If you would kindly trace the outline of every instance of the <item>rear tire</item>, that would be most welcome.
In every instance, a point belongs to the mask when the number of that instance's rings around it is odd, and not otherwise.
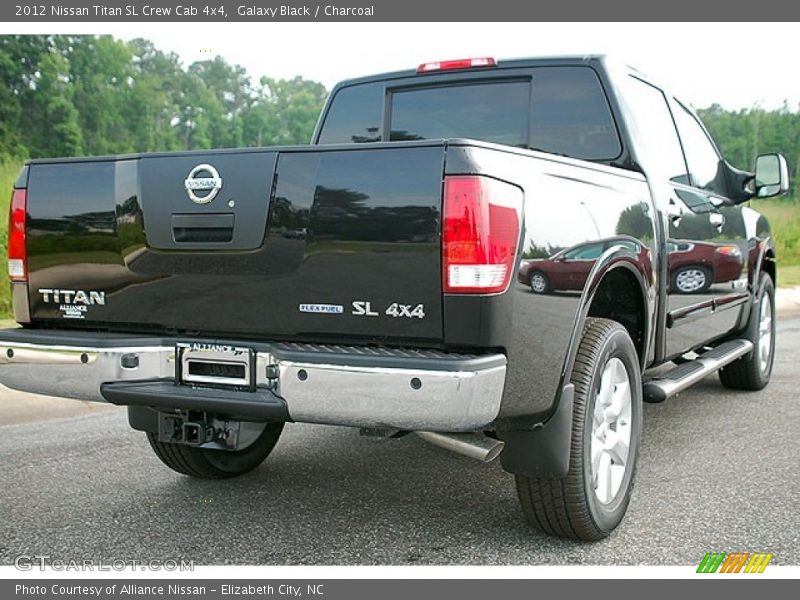
[[[588,318],[570,378],[575,387],[569,471],[563,479],[533,478],[517,475],[516,484],[524,515],[531,526],[551,535],[588,541],[599,540],[609,535],[620,523],[630,501],[642,429],[642,396],[641,377],[637,353],[627,331],[617,322],[605,319]]]
[[[775,346],[775,300],[774,285],[771,277],[763,272],[760,278],[756,304],[752,307],[744,337],[752,342],[754,346],[752,351],[726,366],[719,371],[720,382],[726,387],[732,389],[755,391],[763,389],[769,382],[774,362]]]
[[[261,464],[271,452],[279,439],[284,423],[266,423],[264,430],[252,444],[241,450],[221,450],[201,448],[190,445],[159,442],[156,434],[148,432],[147,438],[156,456],[168,467],[181,474],[200,479],[221,479],[234,477],[249,472]]]

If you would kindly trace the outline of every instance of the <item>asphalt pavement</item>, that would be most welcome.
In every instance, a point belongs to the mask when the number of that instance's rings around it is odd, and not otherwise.
[[[624,524],[607,540],[591,544],[554,539],[527,528],[516,499],[512,477],[495,464],[484,465],[434,447],[413,436],[377,443],[347,428],[288,424],[275,451],[259,469],[238,479],[219,482],[190,480],[165,468],[152,453],[142,433],[128,429],[125,411],[81,409],[81,416],[26,423],[24,418],[0,427],[0,564],[10,564],[19,554],[44,555],[63,560],[95,558],[109,560],[191,559],[198,564],[697,564],[708,550],[774,552],[773,564],[800,564],[800,412],[798,362],[800,351],[800,319],[779,321],[777,359],[771,385],[760,393],[738,393],[723,389],[714,375],[663,405],[645,405],[644,442],[633,500]],[[16,394],[0,394],[0,403],[15,402]],[[51,412],[44,403],[40,417]]]

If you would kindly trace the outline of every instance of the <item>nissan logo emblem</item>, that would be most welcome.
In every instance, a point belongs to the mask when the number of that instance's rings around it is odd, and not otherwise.
[[[217,170],[211,164],[201,164],[192,168],[184,182],[185,189],[190,199],[197,204],[206,204],[211,202],[217,195],[222,187],[222,180]]]

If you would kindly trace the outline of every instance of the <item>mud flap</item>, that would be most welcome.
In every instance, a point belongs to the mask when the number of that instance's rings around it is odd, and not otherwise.
[[[558,479],[564,477],[569,469],[574,389],[574,385],[570,383],[563,387],[555,413],[547,421],[533,425],[530,429],[520,429],[498,430],[498,436],[506,445],[500,457],[502,466],[507,472],[533,478],[545,478]]]

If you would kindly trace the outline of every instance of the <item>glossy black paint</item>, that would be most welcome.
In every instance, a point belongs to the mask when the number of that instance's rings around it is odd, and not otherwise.
[[[713,191],[699,187],[687,177],[679,181],[665,176],[657,151],[653,156],[645,150],[651,145],[642,133],[642,121],[652,119],[653,115],[634,110],[624,101],[617,105],[623,110],[619,117],[628,123],[629,145],[634,162],[647,178],[654,204],[658,212],[658,250],[663,259],[660,264],[658,294],[658,321],[656,331],[655,364],[666,362],[691,350],[738,336],[747,320],[758,281],[758,273],[765,258],[768,264],[774,264],[775,244],[765,218],[757,212],[757,201],[752,207],[742,204],[754,197],[749,185],[753,175],[728,164],[701,123],[700,127],[718,157]],[[720,277],[706,264],[711,281],[708,286],[690,293],[680,290],[675,279],[682,257],[670,248],[675,242],[723,247],[736,246],[741,259],[737,274]],[[663,92],[671,114],[673,127],[681,110],[690,113],[665,89],[641,74],[626,67],[606,64],[606,69],[614,94],[624,99],[632,78],[645,82]],[[687,145],[683,132],[673,131],[673,135],[680,133],[680,145]],[[690,163],[688,156],[684,148],[684,158]]]
[[[207,158],[222,175],[223,185],[217,196],[210,202],[203,204],[188,201],[183,179],[199,161],[199,156],[182,156],[139,159],[136,163],[138,174],[138,202],[144,219],[143,228],[148,248],[155,250],[243,251],[255,250],[261,247],[264,241],[275,167],[278,156],[277,152],[265,152],[234,155],[213,155]],[[209,229],[219,233],[217,237],[209,236]]]
[[[481,346],[500,347],[507,353],[509,363],[503,404],[497,426],[502,429],[528,428],[549,417],[555,409],[555,400],[568,382],[567,375],[574,350],[573,338],[577,335],[601,281],[612,269],[624,269],[625,282],[634,287],[641,300],[641,345],[644,361],[655,353],[656,285],[657,253],[653,251],[656,237],[656,214],[643,176],[630,171],[524,150],[464,141],[452,141],[447,154],[446,175],[481,173],[514,183],[524,189],[525,201],[518,268],[538,253],[567,247],[584,240],[629,240],[627,245],[612,245],[610,253],[594,265],[595,270],[584,283],[585,292],[534,294],[529,287],[518,282],[515,274],[508,292],[498,295],[472,298],[445,294],[445,340]]]
[[[30,312],[35,324],[122,330],[190,332],[282,339],[386,341],[440,345],[442,329],[439,223],[444,143],[375,148],[267,150],[237,154],[214,152],[82,162],[35,162],[30,165],[29,208]],[[215,163],[225,183],[217,199],[201,206],[190,201],[183,189],[183,180],[194,165],[205,162]],[[44,303],[39,288],[105,291],[106,304],[87,306],[84,319],[64,320],[58,303]],[[206,218],[234,218],[232,240],[178,241],[175,227]],[[423,307],[425,318],[401,318],[384,314],[392,303]],[[341,307],[341,314],[300,313],[300,304],[327,304]],[[370,315],[354,316],[352,302],[370,302]]]
[[[523,452],[507,459],[523,464],[536,431],[558,411],[587,315],[617,319],[630,331],[644,370],[698,345],[736,335],[747,319],[754,282],[762,269],[773,268],[774,247],[766,220],[754,210],[737,205],[746,199],[747,173],[731,170],[724,173],[732,188],[728,203],[710,209],[726,216],[722,232],[709,230],[706,243],[728,234],[741,249],[743,260],[737,299],[723,289],[705,298],[670,293],[668,240],[684,239],[667,215],[668,204],[678,193],[693,193],[657,178],[656,158],[642,152],[635,119],[627,109],[619,82],[631,72],[596,58],[505,61],[501,68],[423,75],[405,72],[346,82],[335,88],[317,126],[316,142],[339,91],[357,83],[373,86],[376,98],[389,98],[393,90],[455,81],[468,82],[528,76],[534,67],[578,65],[596,70],[621,138],[619,157],[594,163],[469,140],[387,143],[387,103],[382,106],[381,119],[357,145],[151,155],[71,161],[33,161],[29,168],[30,201],[31,311],[35,326],[79,327],[131,332],[141,330],[238,338],[428,346],[463,352],[504,352],[508,358],[508,372],[497,430],[509,443],[505,453]],[[440,253],[441,188],[444,175],[482,174],[520,186],[525,198],[517,269],[537,258],[552,258],[561,248],[602,241],[603,254],[592,258],[572,291],[535,292],[514,273],[508,292],[491,296],[442,295]],[[225,210],[229,187],[212,206],[196,208],[179,190],[191,165],[212,160],[248,179],[249,192],[235,192],[236,211]],[[55,306],[42,304],[38,287],[64,287],[106,290],[108,301],[105,307],[91,307],[85,321],[64,321]],[[175,216],[182,223],[205,214],[234,214],[234,231],[230,243],[215,239],[190,247],[175,239]],[[394,319],[380,313],[390,302],[425,305],[425,319]],[[299,313],[299,303],[328,303],[343,306],[342,316]],[[686,201],[685,232],[694,218],[708,227],[709,215]],[[376,317],[351,315],[352,301],[369,301]],[[674,326],[684,314],[694,315],[690,326]],[[262,244],[252,242],[266,215]],[[242,238],[236,230],[245,220],[249,233]],[[160,175],[148,179],[149,160]]]

